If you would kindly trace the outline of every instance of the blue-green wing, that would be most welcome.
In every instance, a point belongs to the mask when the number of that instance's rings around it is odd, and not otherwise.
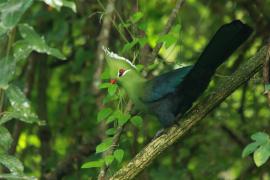
[[[148,81],[145,87],[144,93],[141,98],[144,102],[150,103],[158,100],[162,98],[171,93],[175,92],[176,89],[178,85],[182,82],[184,78],[192,68],[194,66],[185,66],[187,67],[180,68],[161,75],[154,78]]]

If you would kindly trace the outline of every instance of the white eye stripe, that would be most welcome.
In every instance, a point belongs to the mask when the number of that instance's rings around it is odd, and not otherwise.
[[[130,71],[132,69],[127,69],[129,70],[125,70],[120,76],[120,72],[118,70],[117,76],[119,77],[123,77],[126,73]]]

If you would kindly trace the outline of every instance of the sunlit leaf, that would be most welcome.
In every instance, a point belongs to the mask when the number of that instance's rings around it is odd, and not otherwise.
[[[1,14],[0,29],[0,36],[4,34],[6,32],[10,30],[15,27],[20,20],[22,16],[25,12],[31,5],[33,2],[33,0],[10,0],[5,3],[1,3],[1,6],[0,10]]]
[[[12,142],[12,138],[9,132],[5,127],[1,126],[0,127],[0,138],[1,136],[0,145],[0,153],[2,153],[8,150],[9,149]]]
[[[164,43],[165,47],[167,48],[171,46],[172,45],[177,42],[177,39],[173,36],[171,34],[167,34],[162,36],[161,36],[158,41],[159,42]]]
[[[113,140],[112,138],[108,138],[106,139],[100,144],[96,147],[96,153],[104,152],[105,151],[109,149],[112,144]]]
[[[260,146],[255,152],[253,158],[256,165],[256,166],[260,167],[261,166],[269,159],[270,155],[270,142],[269,142],[265,144]]]
[[[14,45],[14,56],[16,60],[25,59],[29,56],[33,49],[33,48],[27,41],[23,40],[21,40],[17,41],[16,43],[14,43],[13,47]]]
[[[24,168],[22,164],[16,157],[5,154],[0,154],[0,163],[2,164],[9,169],[11,173],[19,174],[23,173],[23,170]]]
[[[251,140],[252,139],[262,144],[267,143],[269,140],[269,135],[263,132],[258,132],[254,134],[251,136]]]
[[[120,149],[118,149],[114,151],[114,156],[116,160],[120,163],[121,163],[124,156],[124,150]]]
[[[9,88],[8,87],[9,82],[13,79],[15,72],[16,68],[16,64],[14,60],[11,58],[7,58],[7,57],[3,59],[0,59],[0,88],[5,89]]]
[[[65,56],[57,49],[49,47],[46,42],[44,38],[39,36],[32,27],[27,24],[21,24],[19,25],[19,29],[21,36],[25,39],[18,42],[14,44],[15,48],[14,56],[17,58],[23,59],[29,55],[31,51],[36,51],[40,53],[45,53],[47,54],[63,60],[65,59]],[[24,48],[26,48],[26,52],[25,53],[21,52],[24,51]],[[22,58],[20,58],[20,55],[22,55]]]
[[[99,168],[103,166],[104,165],[104,161],[102,159],[97,161],[92,161],[84,163],[81,168]]]
[[[9,116],[13,117],[25,122],[30,123],[39,122],[38,116],[33,112],[29,102],[26,98],[23,92],[17,87],[13,85],[10,85],[8,89],[6,91],[7,96],[13,109],[14,110],[9,113]]]

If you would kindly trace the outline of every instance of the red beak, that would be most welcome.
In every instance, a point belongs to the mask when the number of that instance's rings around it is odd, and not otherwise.
[[[111,79],[110,82],[112,84],[114,84],[118,81],[115,79]]]

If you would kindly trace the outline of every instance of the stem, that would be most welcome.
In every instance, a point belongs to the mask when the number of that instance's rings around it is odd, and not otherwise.
[[[16,28],[13,28],[8,34],[8,41],[6,53],[6,57],[8,57],[10,53],[11,49],[12,46],[15,38],[16,32]]]
[[[15,38],[16,33],[16,29],[14,28],[9,32],[8,37],[8,41],[6,53],[6,57],[10,57],[9,56],[11,49],[12,46]],[[0,88],[0,113],[3,112],[4,100],[4,93],[3,89]]]

